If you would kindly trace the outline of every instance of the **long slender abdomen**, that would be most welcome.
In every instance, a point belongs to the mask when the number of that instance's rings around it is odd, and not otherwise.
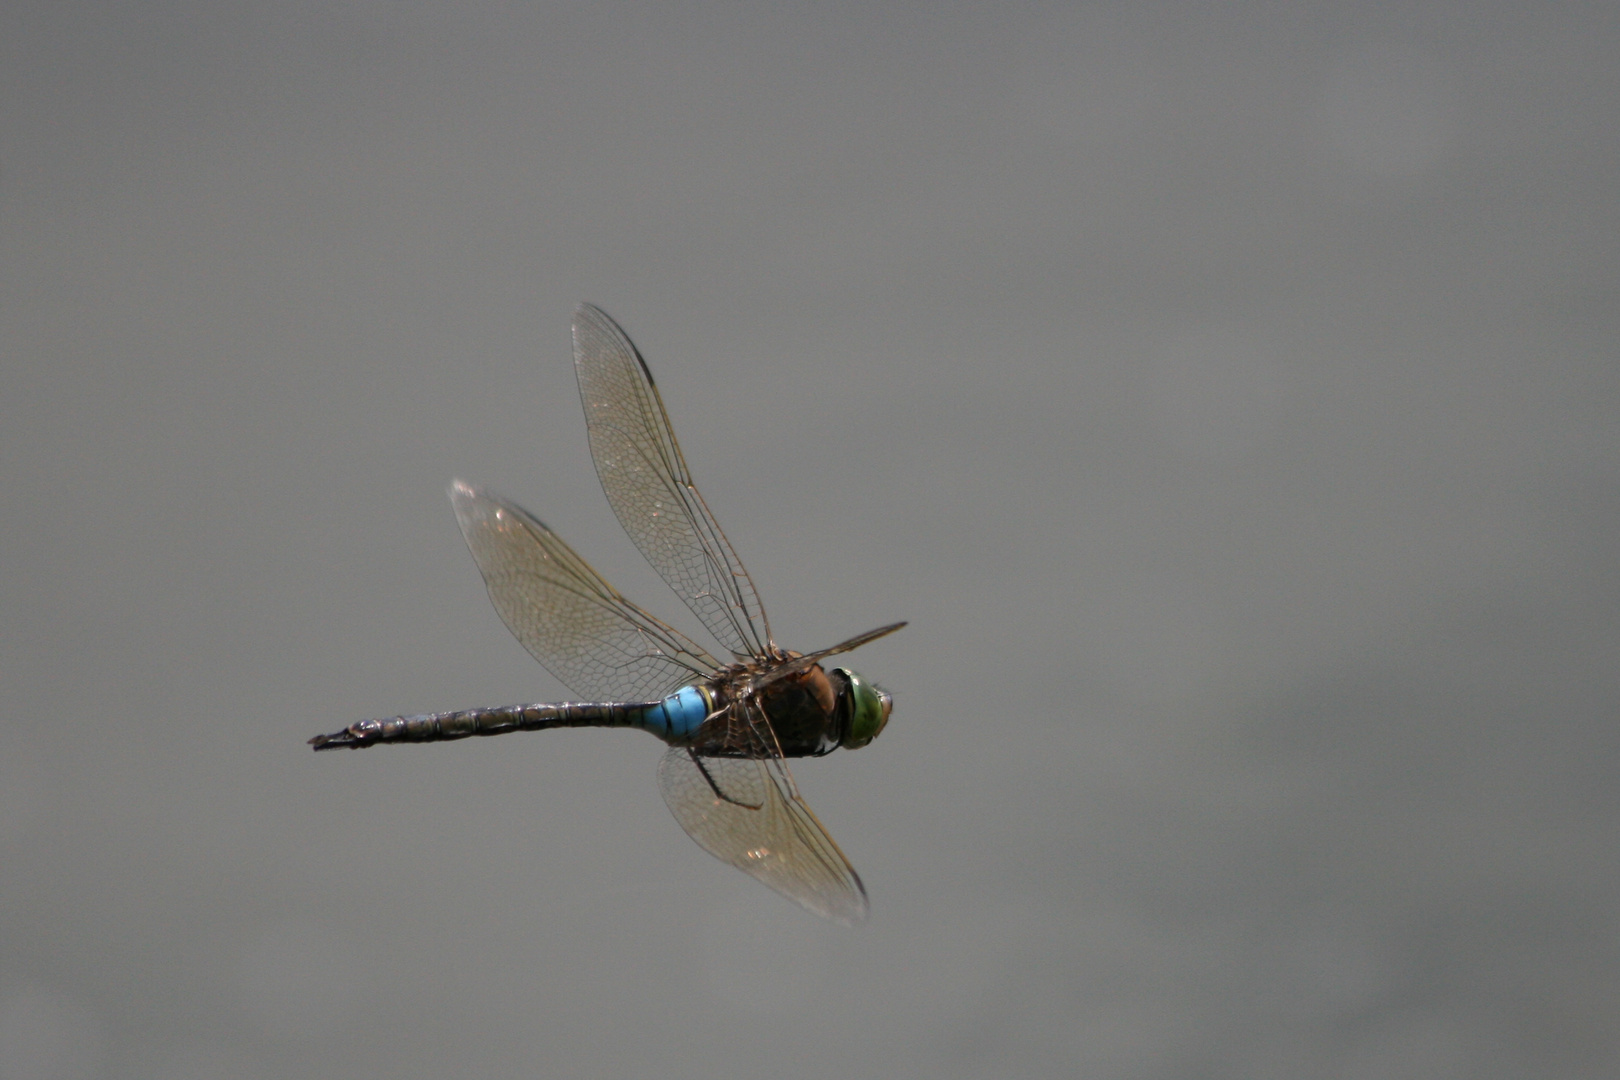
[[[646,703],[579,703],[533,704],[377,719],[358,722],[339,732],[310,739],[313,749],[359,748],[381,743],[449,741],[511,732],[566,727],[635,727],[650,731],[668,742],[688,741],[709,713],[709,694],[700,687],[686,687],[662,701]]]

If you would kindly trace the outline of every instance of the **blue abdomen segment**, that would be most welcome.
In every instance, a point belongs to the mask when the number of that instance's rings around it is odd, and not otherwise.
[[[641,726],[668,742],[679,743],[691,740],[711,711],[710,697],[701,687],[687,686],[659,702],[647,706],[636,724]]]

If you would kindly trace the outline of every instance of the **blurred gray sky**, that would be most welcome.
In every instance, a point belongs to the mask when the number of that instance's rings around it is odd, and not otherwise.
[[[373,1],[344,4],[9,3],[0,17],[0,430],[4,628],[0,642],[0,1078],[552,1077],[1582,1078],[1620,1074],[1619,373],[1620,8],[1597,5],[451,5]],[[571,369],[567,319],[580,299],[620,318],[650,360],[703,491],[757,580],[783,644],[807,650],[896,618],[912,625],[856,657],[897,699],[893,723],[872,748],[799,765],[798,782],[869,884],[874,917],[857,932],[823,924],[699,851],[667,815],[654,787],[655,739],[595,730],[315,757],[303,740],[364,717],[565,697],[492,612],[443,493],[453,475],[492,486],[536,510],[629,595],[687,628],[691,622],[626,541],[595,484]]]

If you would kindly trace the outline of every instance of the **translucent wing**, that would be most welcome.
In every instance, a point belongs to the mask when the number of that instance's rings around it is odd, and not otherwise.
[[[905,627],[909,622],[901,621],[863,633],[831,647],[795,657],[791,660],[776,665],[767,673],[755,679],[753,683],[755,690],[808,669],[826,658],[853,650]]]
[[[590,305],[580,305],[573,320],[576,372],[588,427],[590,446],[599,479],[620,522],[643,555],[725,648],[740,656],[764,656],[770,639],[768,623],[752,582],[694,485],[649,370],[628,337],[605,313]]]
[[[701,847],[818,915],[849,925],[865,921],[870,907],[862,883],[844,855],[800,796],[782,759],[776,755],[761,758],[701,756],[684,747],[673,747],[665,755],[659,767],[659,789],[676,820]]]
[[[458,480],[451,485],[450,494],[460,526],[499,616],[527,650],[573,692],[592,699],[652,701],[713,673],[721,666],[705,650],[620,595],[540,521],[521,508]]]

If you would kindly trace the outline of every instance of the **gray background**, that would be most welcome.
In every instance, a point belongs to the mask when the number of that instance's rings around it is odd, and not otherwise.
[[[1620,1072],[1619,547],[1619,9],[1609,5],[1129,5],[395,4],[8,4],[0,21],[0,431],[4,629],[0,636],[0,1078],[528,1077],[1600,1078]],[[303,740],[368,716],[564,697],[493,614],[443,494],[452,475],[492,486],[536,510],[630,595],[686,628],[693,624],[620,532],[595,483],[571,369],[568,317],[583,298],[621,318],[650,360],[703,490],[756,578],[783,644],[807,650],[896,618],[913,624],[855,659],[897,695],[893,724],[872,748],[798,766],[800,785],[868,881],[874,917],[856,932],[821,923],[695,848],[654,789],[657,742],[628,732],[570,732],[316,757]]]

